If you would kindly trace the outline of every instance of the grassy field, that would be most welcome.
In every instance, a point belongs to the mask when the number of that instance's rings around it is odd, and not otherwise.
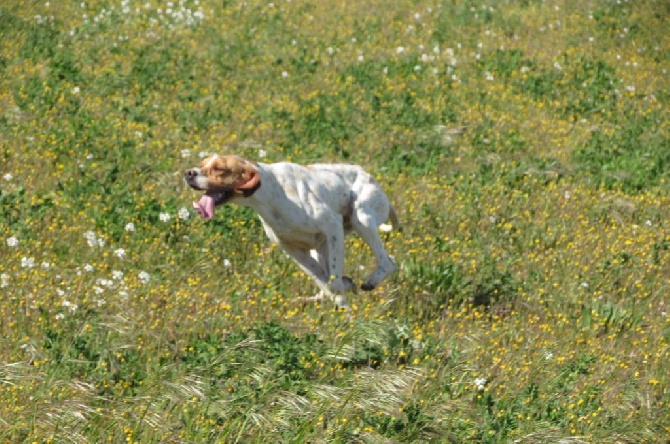
[[[231,0],[7,0],[0,7],[0,443],[125,442],[131,443],[233,442],[668,443],[670,438],[670,57],[670,3],[660,0],[381,1]],[[240,207],[223,207],[209,223],[193,213],[190,202],[200,197],[181,180],[181,171],[213,153],[234,153],[262,161],[341,161],[361,164],[378,177],[400,214],[403,229],[384,236],[400,270],[375,292],[351,294],[349,315],[328,304],[300,306],[291,300],[316,293],[316,287],[266,239],[256,215]],[[356,237],[347,240],[347,273],[360,282],[372,254]]]

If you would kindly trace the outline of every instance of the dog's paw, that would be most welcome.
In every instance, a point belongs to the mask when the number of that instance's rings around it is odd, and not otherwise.
[[[373,291],[376,286],[368,282],[366,282],[361,285],[361,289],[364,291]]]
[[[337,278],[330,282],[329,287],[330,291],[334,293],[339,294],[343,293],[349,290],[355,286],[355,285],[352,279],[346,276],[341,277],[343,278]]]
[[[335,295],[333,298],[334,303],[335,301],[336,310],[350,311],[349,310],[349,305],[347,299],[343,296],[339,295]]]
[[[376,270],[366,277],[361,285],[361,289],[365,291],[370,291],[376,288],[387,276],[395,271],[397,267],[393,261],[389,258],[376,268]]]

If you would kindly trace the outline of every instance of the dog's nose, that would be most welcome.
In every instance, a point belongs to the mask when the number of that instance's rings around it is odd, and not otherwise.
[[[196,175],[197,177],[197,171],[194,169],[188,169],[184,171],[184,176],[186,180],[193,179]]]

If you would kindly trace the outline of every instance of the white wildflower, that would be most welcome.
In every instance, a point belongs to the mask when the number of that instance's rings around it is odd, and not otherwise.
[[[34,268],[35,264],[34,258],[30,257],[23,257],[21,260],[21,267],[24,268]]]
[[[13,179],[13,175],[9,173],[5,173],[7,174],[3,175],[3,179],[6,181],[11,181]]]
[[[92,231],[88,231],[84,233],[84,237],[86,240],[89,247],[93,248],[98,245],[97,244],[97,238],[94,232]]]
[[[482,390],[484,389],[487,382],[487,378],[483,377],[479,378],[477,378],[474,380],[474,384],[478,390]]]
[[[64,307],[69,308],[71,312],[73,312],[77,310],[78,306],[77,304],[74,304],[67,300],[65,300],[60,304]]]
[[[94,267],[92,265],[88,264],[87,263],[84,267],[84,271],[89,272],[89,273],[94,271]]]
[[[150,274],[145,271],[141,271],[138,276],[138,277],[142,283],[147,284],[151,279],[151,278]]]
[[[105,241],[101,239],[92,231],[90,230],[84,233],[84,237],[87,241],[88,246],[92,248],[93,248],[97,246],[104,246]]]
[[[177,213],[179,218],[184,221],[189,219],[190,217],[190,213],[188,209],[184,207],[182,207]]]
[[[126,255],[126,251],[122,248],[119,248],[114,251],[114,255],[121,259],[125,259]]]
[[[181,157],[184,158],[188,158],[192,155],[191,154],[190,150],[186,149],[182,150],[181,151]]]
[[[129,232],[134,232],[135,230],[135,225],[131,222],[130,222],[125,225],[125,230]]]
[[[267,157],[267,151],[263,149],[260,149],[258,153],[258,154],[260,158],[264,158]]]
[[[159,216],[160,221],[164,222],[168,222],[171,218],[170,214],[168,213],[160,213]]]
[[[9,247],[17,247],[19,243],[18,239],[16,237],[12,236],[12,237],[7,238],[6,242]]]
[[[113,270],[112,273],[112,278],[115,280],[122,280],[124,276],[124,273],[121,271],[117,270]]]

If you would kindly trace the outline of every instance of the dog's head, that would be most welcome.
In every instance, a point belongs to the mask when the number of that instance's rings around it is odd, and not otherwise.
[[[213,217],[215,207],[224,204],[236,196],[249,197],[260,187],[260,174],[254,163],[236,156],[222,156],[214,155],[203,160],[200,167],[191,168],[184,171],[184,178],[187,184],[194,189],[206,192],[198,203],[194,201],[193,205],[206,220]]]

